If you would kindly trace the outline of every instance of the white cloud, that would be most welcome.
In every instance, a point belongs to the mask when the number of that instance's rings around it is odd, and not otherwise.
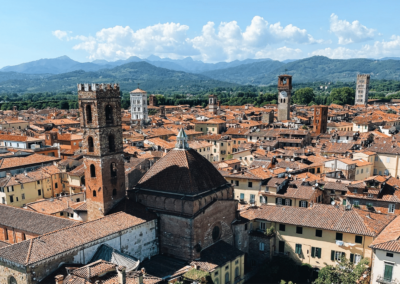
[[[338,43],[343,45],[353,43],[363,42],[365,41],[372,40],[376,34],[376,30],[374,29],[368,28],[360,23],[359,21],[354,21],[351,23],[345,20],[339,20],[338,16],[333,13],[330,17],[330,31],[335,34],[338,38]]]
[[[303,53],[302,50],[298,49],[289,48],[285,46],[275,49],[266,49],[258,51],[255,55],[255,58],[272,58],[278,60],[293,59],[297,59],[301,58]]]
[[[52,33],[60,39],[77,40],[81,41],[72,48],[76,50],[83,50],[87,52],[90,59],[107,59],[111,60],[122,59],[132,56],[146,57],[152,54],[162,57],[181,58],[189,56],[208,62],[227,61],[265,56],[270,56],[274,59],[282,58],[282,54],[289,50],[298,55],[302,52],[298,49],[290,49],[285,46],[278,49],[270,46],[283,43],[294,44],[310,44],[322,42],[314,39],[306,30],[292,25],[283,26],[279,23],[271,24],[261,17],[255,16],[249,25],[243,31],[235,21],[223,22],[217,26],[214,22],[209,22],[203,26],[201,34],[193,38],[188,37],[187,33],[189,26],[176,23],[169,23],[153,25],[136,31],[129,27],[116,26],[98,31],[95,36],[88,37],[84,36],[69,37],[61,31],[56,31]]]
[[[65,37],[67,40],[68,34],[68,32],[59,30],[56,30],[51,33],[59,39],[59,40],[63,40]]]
[[[326,56],[330,58],[342,59],[355,58],[380,58],[384,57],[397,56],[400,52],[400,36],[393,35],[389,41],[377,41],[372,45],[367,44],[363,46],[359,49],[351,49],[342,47],[334,48],[328,48],[316,50],[308,54],[311,56],[314,55],[321,55]]]

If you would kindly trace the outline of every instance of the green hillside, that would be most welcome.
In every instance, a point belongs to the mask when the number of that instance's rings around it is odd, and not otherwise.
[[[110,69],[105,69],[95,72],[87,72],[80,70],[56,75],[46,76],[30,75],[15,73],[14,79],[8,79],[13,77],[7,71],[8,80],[0,81],[0,93],[27,93],[50,92],[64,92],[71,91],[76,92],[77,88],[77,83],[112,83],[116,82],[120,83],[122,91],[130,91],[136,88],[138,83],[140,83],[140,87],[150,92],[159,93],[164,93],[183,92],[194,93],[199,92],[217,87],[232,87],[237,85],[231,83],[218,81],[203,75],[182,72],[156,67],[146,62],[132,62]],[[0,72],[0,79],[5,72]]]

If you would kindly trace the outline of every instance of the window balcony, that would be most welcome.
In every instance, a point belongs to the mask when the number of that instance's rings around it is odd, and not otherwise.
[[[378,283],[387,284],[398,284],[399,282],[392,279],[388,279],[382,276],[378,276],[376,280]]]

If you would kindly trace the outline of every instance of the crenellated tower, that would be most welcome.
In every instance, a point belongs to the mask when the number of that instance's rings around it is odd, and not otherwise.
[[[278,121],[290,120],[290,105],[291,101],[292,81],[292,76],[288,75],[280,75],[278,78],[278,93],[279,91],[278,98]]]
[[[102,84],[78,84],[78,98],[81,117],[80,122],[83,133],[82,150],[84,155],[86,195],[88,210],[88,221],[102,217],[119,201],[125,196],[125,181],[123,151],[123,145],[121,121],[121,103],[120,90],[118,85]]]

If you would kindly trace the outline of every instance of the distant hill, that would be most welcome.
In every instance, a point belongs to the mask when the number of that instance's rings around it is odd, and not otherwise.
[[[150,92],[164,91],[175,91],[192,92],[206,90],[217,87],[232,87],[237,85],[235,84],[215,80],[203,75],[180,72],[154,66],[146,62],[141,61],[129,63],[109,69],[104,69],[94,72],[88,72],[81,70],[59,74],[42,76],[14,73],[16,79],[3,80],[0,84],[0,93],[23,93],[73,91],[76,92],[77,88],[77,83],[111,83],[116,82],[120,83],[122,91],[130,91],[137,88],[137,84],[140,83],[140,87]],[[0,78],[4,77],[8,78],[11,73],[7,72],[0,72]]]
[[[263,85],[276,84],[278,75],[286,73],[293,76],[293,82],[298,83],[320,81],[354,81],[358,73],[366,73],[371,74],[371,78],[374,79],[400,80],[400,66],[399,61],[390,59],[386,60],[362,59],[349,59],[345,60],[331,59],[321,56],[316,56],[286,63],[275,61],[257,62],[244,65],[238,67],[222,69],[209,72],[201,73],[215,79],[241,84]]]
[[[218,80],[230,82],[234,82],[240,84],[255,84],[256,81],[260,74],[267,74],[275,70],[280,67],[285,65],[284,63],[277,61],[267,60],[269,61],[264,61],[251,63],[229,68],[200,73],[207,76]]]
[[[3,72],[14,72],[30,74],[58,74],[80,70],[87,71],[98,71],[102,69],[109,69],[132,62],[139,62],[143,61],[148,62],[157,67],[166,68],[171,70],[188,72],[189,73],[200,73],[206,71],[228,68],[250,63],[268,60],[271,59],[248,59],[241,61],[237,60],[230,62],[209,63],[205,63],[201,61],[196,61],[189,57],[184,59],[178,59],[162,58],[153,55],[145,59],[134,56],[124,60],[119,60],[111,62],[104,60],[95,60],[92,62],[81,63],[73,60],[67,56],[63,56],[51,59],[42,59],[13,66],[7,66],[0,69]]]

